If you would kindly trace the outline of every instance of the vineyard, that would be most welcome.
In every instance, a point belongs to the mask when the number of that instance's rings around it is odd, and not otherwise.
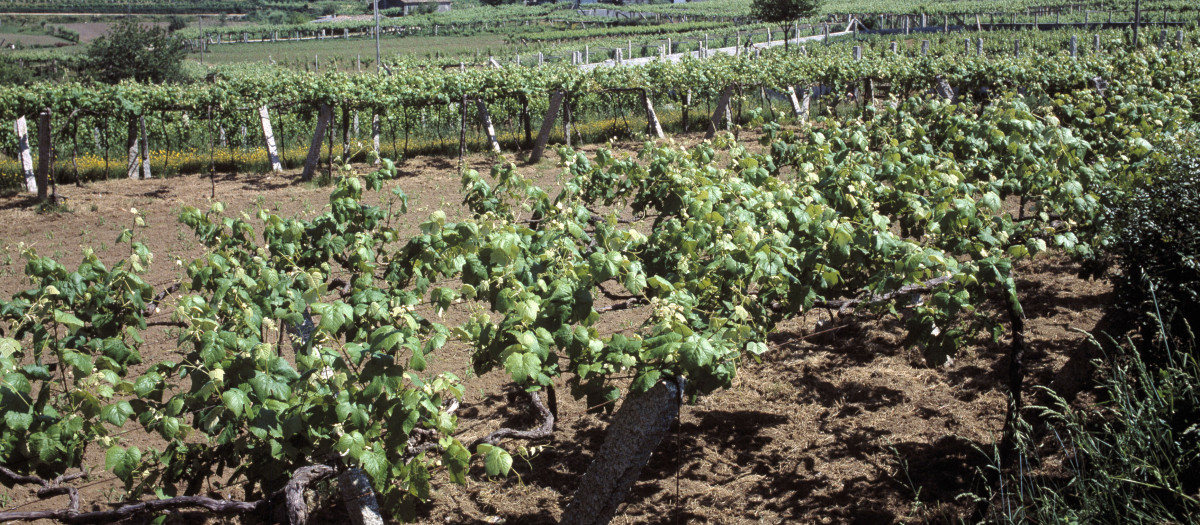
[[[1095,378],[1148,365],[1136,384],[1176,408],[1156,426],[1175,447],[1105,481],[1167,510],[1150,520],[1151,504],[1068,505],[1075,521],[1191,521],[1200,516],[1197,470],[1157,466],[1200,465],[1195,384],[1172,374],[1194,365],[1195,347],[1178,343],[1194,323],[1194,236],[1196,156],[1200,150],[1200,34],[1184,23],[1147,26],[1136,45],[1127,29],[1074,27],[1059,31],[909,32],[898,17],[812,19],[798,35],[818,34],[838,19],[846,42],[767,47],[769,25],[735,25],[723,0],[663,33],[652,24],[546,25],[524,36],[542,46],[536,58],[387,62],[343,72],[315,62],[221,68],[194,84],[88,84],[72,81],[0,87],[1,136],[0,186],[39,195],[3,197],[0,318],[0,519],[84,522],[166,514],[183,523],[195,512],[301,523],[380,511],[389,519],[429,522],[606,523],[618,515],[637,522],[1042,520],[1059,482],[1082,500],[1110,453],[1077,431],[1071,411],[1122,391]],[[1122,345],[1093,346],[1079,331],[1136,331],[1138,348],[1167,349],[1096,368],[1086,363]],[[1139,286],[1148,286],[1156,325],[1102,310],[1114,298],[1144,307]],[[1178,202],[1175,216],[1125,215],[1129,202]],[[1176,261],[1179,272],[1129,263],[1159,244],[1153,259]],[[452,35],[473,32],[472,21],[447,22]],[[621,61],[662,56],[636,68]],[[514,29],[529,12],[512,8]],[[1138,246],[1137,228],[1156,229]]]

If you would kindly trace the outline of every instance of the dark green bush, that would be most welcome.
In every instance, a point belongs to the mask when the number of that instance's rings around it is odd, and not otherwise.
[[[1200,140],[1192,134],[1164,146],[1154,169],[1143,180],[1116,197],[1111,196],[1106,219],[1109,231],[1105,248],[1117,270],[1114,281],[1117,304],[1136,325],[1145,343],[1140,348],[1154,350],[1158,355],[1143,355],[1147,362],[1162,365],[1164,356],[1161,350],[1168,350],[1188,335],[1200,320],[1200,184]]]

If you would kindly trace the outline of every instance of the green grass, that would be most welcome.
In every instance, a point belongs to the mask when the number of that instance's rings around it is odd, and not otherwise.
[[[305,63],[311,66],[315,57],[319,57],[323,70],[329,66],[332,59],[342,72],[354,68],[356,58],[361,56],[365,68],[374,66],[375,44],[374,39],[356,38],[346,39],[335,38],[324,40],[309,40],[297,42],[231,44],[211,45],[203,56],[206,64],[227,64],[251,62],[267,62],[270,58],[282,65],[303,68]],[[381,52],[386,60],[398,57],[427,58],[439,53],[443,56],[473,56],[477,50],[486,57],[490,48],[495,55],[511,54],[512,46],[504,42],[505,34],[478,34],[470,36],[434,36],[381,39]],[[199,61],[199,53],[191,53],[188,58]]]

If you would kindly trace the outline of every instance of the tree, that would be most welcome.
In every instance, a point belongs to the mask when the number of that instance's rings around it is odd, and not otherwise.
[[[789,31],[789,23],[798,19],[815,15],[820,7],[820,0],[752,0],[751,15],[767,23],[778,23],[783,30],[785,38],[785,51],[788,47],[788,41],[791,37]]]
[[[171,36],[167,31],[159,27],[143,26],[126,18],[113,27],[108,34],[98,39],[89,47],[83,70],[87,77],[106,83],[117,83],[126,79],[149,83],[175,82],[183,79],[182,62],[186,53],[182,40]]]

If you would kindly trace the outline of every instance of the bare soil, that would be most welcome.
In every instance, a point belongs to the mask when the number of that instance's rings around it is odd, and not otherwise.
[[[771,350],[761,362],[745,362],[733,387],[686,404],[677,427],[658,449],[613,523],[821,523],[958,522],[973,506],[959,495],[981,488],[978,473],[987,463],[1004,421],[1008,337],[963,348],[952,364],[939,370],[925,366],[918,350],[902,347],[903,324],[894,318],[870,315],[835,316],[818,309],[785,322],[770,339]],[[58,188],[70,212],[36,214],[33,198],[23,195],[0,196],[0,292],[6,297],[25,286],[20,246],[31,247],[72,267],[89,247],[111,266],[126,255],[127,246],[114,244],[119,232],[133,223],[132,207],[145,215],[148,226],[137,234],[156,254],[147,280],[158,289],[179,280],[184,264],[202,252],[191,233],[174,219],[184,206],[208,207],[214,192],[232,214],[264,207],[283,215],[313,217],[325,207],[329,189],[296,182],[297,175],[231,174],[137,181],[119,180]],[[436,497],[422,508],[420,523],[555,523],[603,439],[608,416],[592,414],[560,388],[560,416],[553,440],[540,443],[508,443],[509,447],[545,445],[538,455],[514,463],[517,476],[489,480],[478,465],[466,487],[435,480]],[[1079,280],[1071,262],[1050,255],[1019,266],[1019,287],[1027,316],[1029,384],[1050,385],[1069,397],[1089,388],[1091,349],[1081,331],[1096,330],[1112,291],[1106,282]],[[451,345],[429,365],[467,378],[467,397],[460,411],[460,439],[466,443],[500,426],[533,427],[536,421],[522,397],[509,395],[504,375],[471,376],[467,349]],[[462,217],[456,163],[446,158],[415,158],[401,165],[399,185],[409,196],[411,231],[435,209]],[[121,484],[103,473],[81,484],[84,508],[120,499]],[[42,502],[27,488],[0,488],[1,510],[62,508],[62,497]],[[166,328],[147,331],[146,361],[160,360],[174,351],[174,338]],[[646,314],[633,309],[606,314],[601,331],[610,333],[634,328]],[[548,162],[519,169],[544,185],[552,185],[559,169]],[[86,459],[89,467],[101,472],[104,452],[93,446]],[[154,446],[154,438],[133,433],[121,436],[131,444]],[[321,514],[329,523],[346,521],[336,503]],[[471,156],[468,164],[485,173],[493,162],[486,156]],[[241,497],[236,488],[212,488],[227,497]],[[153,320],[167,320],[173,307],[167,303]]]

